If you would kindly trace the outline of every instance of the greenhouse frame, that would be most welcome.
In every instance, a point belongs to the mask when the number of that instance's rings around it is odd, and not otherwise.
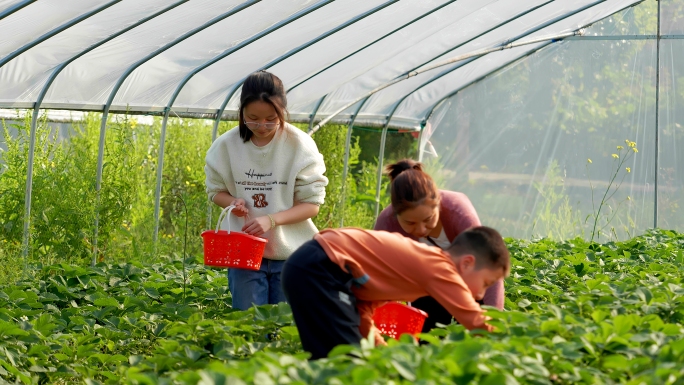
[[[236,0],[94,0],[0,0],[0,109],[33,110],[24,208],[24,253],[29,249],[36,126],[43,110],[66,110],[102,113],[95,191],[101,191],[108,114],[162,115],[155,196],[155,242],[158,231],[167,122],[174,117],[214,120],[212,140],[216,138],[220,121],[236,120],[241,82],[252,72],[264,69],[279,75],[286,86],[291,121],[308,124],[311,136],[329,124],[348,125],[344,171],[346,180],[352,133],[355,127],[370,128],[379,138],[374,214],[379,212],[387,137],[393,133],[414,132],[417,143],[416,159],[423,161],[441,188],[466,192],[484,222],[513,237],[545,236],[562,238],[593,233],[590,217],[605,190],[609,196],[607,234],[618,239],[656,227],[684,230],[684,210],[679,203],[684,197],[683,115],[684,87],[684,0],[427,0],[423,1],[375,0]],[[616,161],[633,148],[627,160],[615,168]]]

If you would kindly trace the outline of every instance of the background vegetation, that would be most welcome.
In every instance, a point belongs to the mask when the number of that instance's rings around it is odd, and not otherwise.
[[[188,252],[198,256],[202,247],[201,232],[216,224],[207,222],[208,209],[212,208],[214,221],[218,214],[217,207],[208,203],[205,192],[204,158],[211,143],[211,122],[191,119],[169,119],[163,176],[159,241],[156,250],[152,241],[154,228],[154,200],[161,120],[156,117],[152,125],[139,124],[134,116],[117,115],[108,123],[100,204],[96,204],[95,184],[100,120],[100,114],[87,114],[84,120],[74,123],[66,138],[61,138],[55,127],[43,118],[39,123],[35,156],[30,249],[30,264],[71,263],[84,266],[90,261],[93,248],[95,214],[99,213],[98,261],[151,261],[159,256],[181,253],[185,232],[185,204],[188,209]],[[362,151],[358,134],[364,135],[364,140],[379,141],[378,130],[354,129],[346,187],[346,200],[342,200],[344,147],[347,131],[347,126],[327,125],[313,136],[325,160],[329,182],[326,191],[326,203],[314,221],[319,228],[338,227],[343,215],[346,226],[372,227],[374,221],[377,156],[372,146]],[[3,121],[3,144],[6,150],[0,152],[0,282],[17,276],[21,251],[30,115],[23,115],[11,122]],[[415,149],[415,139],[409,134],[391,133],[385,163],[407,156]],[[381,208],[388,204],[386,195],[387,181],[385,177],[381,194]],[[221,122],[219,134],[233,127],[235,122]]]

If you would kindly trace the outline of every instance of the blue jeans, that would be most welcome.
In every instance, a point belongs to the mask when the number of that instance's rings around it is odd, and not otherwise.
[[[242,269],[228,269],[228,277],[229,289],[232,296],[232,308],[240,310],[246,310],[254,305],[275,304],[286,301],[281,284],[281,273],[285,260],[272,260],[264,258],[259,271],[255,271]]]

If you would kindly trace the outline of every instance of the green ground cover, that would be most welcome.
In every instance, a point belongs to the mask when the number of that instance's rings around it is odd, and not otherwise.
[[[624,242],[600,244],[577,239],[563,242],[507,240],[513,257],[512,273],[506,281],[506,311],[489,311],[499,331],[477,338],[455,323],[422,337],[431,344],[418,346],[408,336],[383,348],[341,346],[328,359],[312,362],[305,360],[288,305],[264,306],[244,311],[232,311],[224,271],[206,268],[191,256],[185,261],[168,259],[148,264],[133,262],[81,267],[65,264],[34,267],[26,278],[0,288],[0,380],[6,383],[171,384],[402,384],[517,384],[574,384],[579,383],[684,384],[684,284],[681,277],[684,264],[684,235],[660,229]]]

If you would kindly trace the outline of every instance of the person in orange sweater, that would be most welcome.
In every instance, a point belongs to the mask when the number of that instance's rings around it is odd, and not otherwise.
[[[285,263],[281,276],[284,293],[291,308],[304,350],[311,352],[311,359],[324,358],[336,346],[342,344],[359,344],[362,338],[370,336],[373,329],[372,316],[375,309],[388,301],[413,301],[420,297],[431,296],[438,302],[461,324],[470,329],[492,330],[482,309],[476,301],[482,299],[487,288],[507,276],[510,268],[509,253],[500,234],[492,228],[479,226],[461,232],[445,250],[419,243],[398,233],[350,228],[323,230],[295,251]],[[376,344],[384,344],[382,337],[377,333],[373,333]]]

